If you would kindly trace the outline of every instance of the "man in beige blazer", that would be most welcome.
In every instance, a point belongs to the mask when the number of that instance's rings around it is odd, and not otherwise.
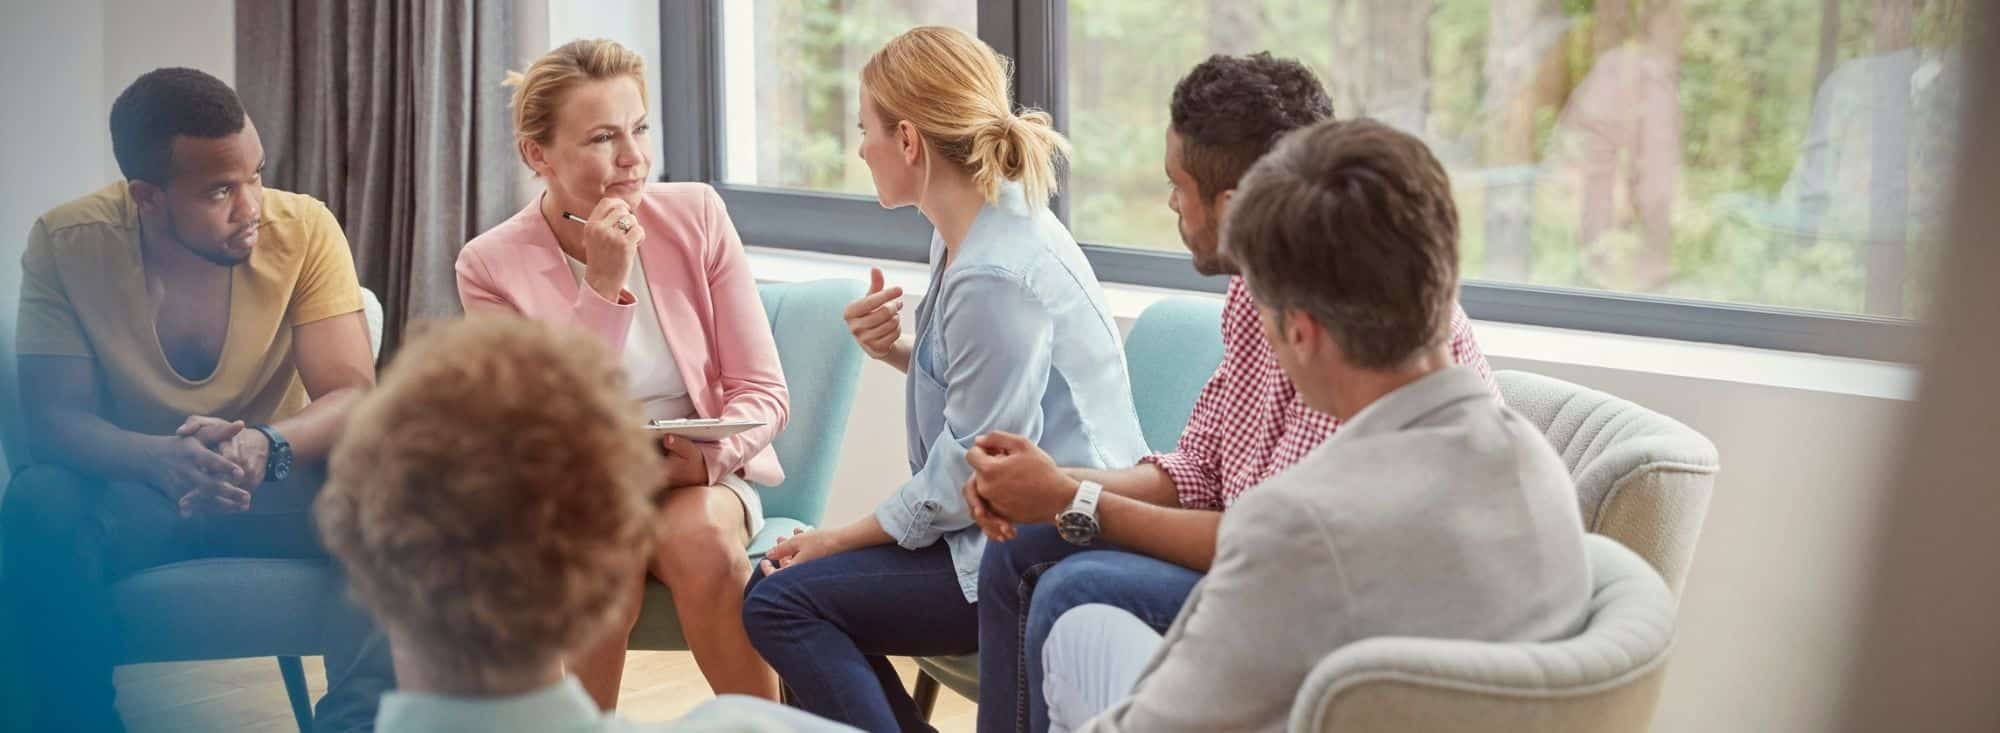
[[[1257,305],[1265,337],[1307,404],[1344,422],[1342,431],[1242,500],[1222,520],[1215,563],[1163,638],[1131,614],[1108,606],[1082,606],[1059,619],[1044,651],[1045,687],[1054,731],[1282,731],[1296,690],[1320,657],[1354,640],[1387,635],[1521,642],[1567,638],[1583,624],[1591,586],[1574,489],[1560,460],[1535,428],[1495,399],[1475,370],[1454,364],[1446,342],[1458,288],[1457,221],[1447,174],[1420,141],[1375,121],[1326,121],[1291,134],[1246,175],[1224,224],[1224,249],[1242,271]]]

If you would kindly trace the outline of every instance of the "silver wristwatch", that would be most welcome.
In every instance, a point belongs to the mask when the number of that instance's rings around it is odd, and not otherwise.
[[[1102,485],[1089,481],[1081,481],[1072,504],[1055,518],[1055,525],[1062,539],[1076,545],[1090,545],[1097,537],[1101,530],[1097,514],[1097,506],[1102,489]]]

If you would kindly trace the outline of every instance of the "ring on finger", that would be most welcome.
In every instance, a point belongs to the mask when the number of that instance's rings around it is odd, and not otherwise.
[[[633,219],[629,216],[625,216],[620,218],[615,225],[622,233],[630,233],[634,225]]]

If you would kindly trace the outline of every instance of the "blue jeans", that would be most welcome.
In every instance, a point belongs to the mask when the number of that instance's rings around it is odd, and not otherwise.
[[[965,601],[948,548],[939,542],[916,552],[888,544],[834,555],[793,566],[766,577],[760,570],[752,576],[744,605],[744,622],[753,646],[789,686],[798,705],[808,712],[869,731],[934,731],[921,715],[886,656],[949,656],[975,652],[979,625],[974,605]]]
[[[1042,649],[1057,619],[1072,608],[1095,603],[1124,609],[1159,631],[1169,627],[1202,574],[1174,564],[1119,549],[1078,547],[1063,540],[1051,525],[1021,526],[1014,541],[989,542],[981,563],[979,598],[980,699],[978,707],[978,729],[983,733],[1026,731],[1037,733],[1049,730],[1049,715],[1042,682]]]

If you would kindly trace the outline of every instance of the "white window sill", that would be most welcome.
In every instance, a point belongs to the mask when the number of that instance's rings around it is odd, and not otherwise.
[[[1895,400],[1914,399],[1919,371],[1908,365],[1849,358],[1476,320],[1477,337],[1484,352],[1490,357],[1537,361]],[[928,266],[918,263],[869,259],[776,248],[748,247],[751,269],[760,280],[782,283],[844,277],[866,283],[871,267],[882,269],[888,287],[900,286],[911,298],[921,297],[929,282]],[[1105,292],[1116,318],[1130,321],[1159,299],[1174,297],[1220,299],[1218,295],[1107,282]]]

